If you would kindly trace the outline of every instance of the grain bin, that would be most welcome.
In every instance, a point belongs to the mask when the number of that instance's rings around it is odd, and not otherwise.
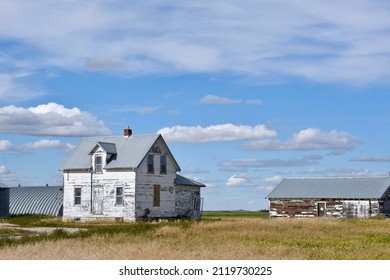
[[[0,187],[0,217],[8,217],[9,215],[9,205],[10,193],[9,188],[5,187],[2,187],[5,185],[1,184]]]

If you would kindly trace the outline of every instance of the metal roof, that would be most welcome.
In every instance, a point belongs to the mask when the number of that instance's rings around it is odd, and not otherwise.
[[[109,154],[117,154],[116,146],[115,143],[98,142],[99,145]]]
[[[161,135],[156,134],[154,135],[143,135],[127,137],[119,136],[88,137],[82,139],[80,143],[73,151],[61,167],[60,170],[78,170],[82,169],[87,170],[91,168],[91,158],[90,153],[97,144],[101,145],[107,152],[113,152],[115,147],[116,155],[115,159],[106,164],[105,169],[137,168],[149,151],[155,142],[160,138],[165,143]],[[180,170],[180,168],[171,153],[171,156],[177,169]],[[169,152],[170,153],[169,148],[167,148]]]
[[[206,187],[207,186],[203,184],[188,178],[184,177],[180,175],[176,175],[175,184],[175,185],[188,186]]]
[[[58,216],[62,215],[63,199],[63,187],[9,187],[10,192],[9,213],[11,215],[15,215],[38,214],[45,215]]]
[[[390,177],[373,177],[371,178],[316,178],[294,179],[283,179],[279,184],[267,197],[270,199],[295,198],[315,198],[338,199],[380,199],[390,187]]]

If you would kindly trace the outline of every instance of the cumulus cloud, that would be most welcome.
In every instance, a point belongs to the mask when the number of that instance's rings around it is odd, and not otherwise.
[[[258,99],[250,99],[246,100],[240,99],[233,99],[225,97],[221,97],[214,95],[205,95],[200,101],[201,103],[206,104],[233,104],[244,103],[250,105],[261,105],[262,103],[262,101]]]
[[[283,178],[280,176],[272,176],[274,177],[269,177],[264,180],[265,183],[267,183],[275,185],[279,184],[282,180]]]
[[[0,174],[8,174],[11,172],[5,167],[7,166],[1,165],[0,166]]]
[[[6,151],[10,151],[14,149],[14,147],[12,143],[8,140],[0,140],[0,152],[3,151],[3,152]]]
[[[261,124],[255,126],[241,125],[236,125],[228,123],[228,124],[213,125],[208,127],[196,126],[181,126],[165,127],[156,132],[162,134],[167,141],[176,142],[201,143],[223,141],[230,141],[254,139],[262,139],[276,136],[276,132],[268,129],[265,125]]]
[[[30,142],[22,145],[17,148],[22,150],[35,149],[53,149],[72,150],[74,147],[74,145],[67,143],[62,143],[58,140],[53,140],[44,139],[33,142]]]
[[[230,176],[226,182],[226,186],[243,186],[248,185],[249,182],[247,178],[241,177],[237,175],[232,175],[231,178]]]
[[[329,132],[324,132],[317,128],[307,128],[309,129],[302,130],[298,133],[294,134],[291,139],[285,142],[268,140],[253,141],[243,144],[242,149],[247,150],[255,150],[262,151],[266,150],[271,151],[284,151],[293,150],[297,151],[314,150],[330,150],[335,153],[340,153],[353,148],[356,143],[360,142],[359,138],[350,134],[350,133],[333,130]]]
[[[69,69],[83,69],[104,70],[110,68],[121,69],[135,73],[167,73],[228,71],[255,75],[266,78],[273,75],[289,75],[322,82],[368,83],[387,80],[389,76],[389,53],[390,39],[388,35],[390,6],[384,1],[350,0],[311,1],[307,0],[268,1],[248,0],[245,4],[232,0],[201,1],[191,2],[171,0],[156,3],[103,1],[68,1],[64,4],[44,0],[26,1],[2,0],[0,12],[0,37],[9,43],[9,52],[12,60],[23,59],[22,67],[36,68],[59,67]],[[16,50],[21,48],[35,51],[21,56]],[[18,42],[18,48],[14,48],[14,42]]]
[[[12,105],[10,106],[0,107],[0,132],[4,133],[24,135],[49,136],[92,136],[101,134],[106,135],[110,133],[109,129],[105,125],[103,121],[99,120],[94,116],[87,112],[84,112],[77,108],[67,108],[62,105],[54,103],[49,103],[35,107],[25,108]]]

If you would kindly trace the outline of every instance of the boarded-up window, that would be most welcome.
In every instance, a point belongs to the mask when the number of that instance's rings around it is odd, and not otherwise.
[[[154,155],[148,155],[148,161],[147,159],[148,169],[148,173],[154,173]]]
[[[153,202],[153,206],[160,206],[160,192],[161,190],[160,185],[154,185],[154,189]]]
[[[167,160],[166,155],[161,155],[160,158],[160,174],[166,174],[167,172]]]
[[[95,156],[95,173],[102,173],[102,156]]]
[[[76,187],[74,190],[74,205],[81,205],[81,189],[80,187]]]
[[[116,206],[123,206],[123,187],[116,187]]]

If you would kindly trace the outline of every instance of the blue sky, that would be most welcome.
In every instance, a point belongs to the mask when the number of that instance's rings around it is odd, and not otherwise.
[[[268,208],[265,197],[284,177],[373,176],[387,176],[390,170],[390,114],[388,109],[390,84],[390,2],[377,0],[331,1],[272,1],[258,0],[174,1],[60,1],[39,0],[33,1],[1,0],[0,5],[0,182],[10,186],[25,185],[60,184],[62,179],[58,169],[81,137],[100,135],[122,135],[123,128],[129,125],[135,134],[162,133],[182,170],[181,174],[204,183],[205,210],[247,209],[255,210]]]

